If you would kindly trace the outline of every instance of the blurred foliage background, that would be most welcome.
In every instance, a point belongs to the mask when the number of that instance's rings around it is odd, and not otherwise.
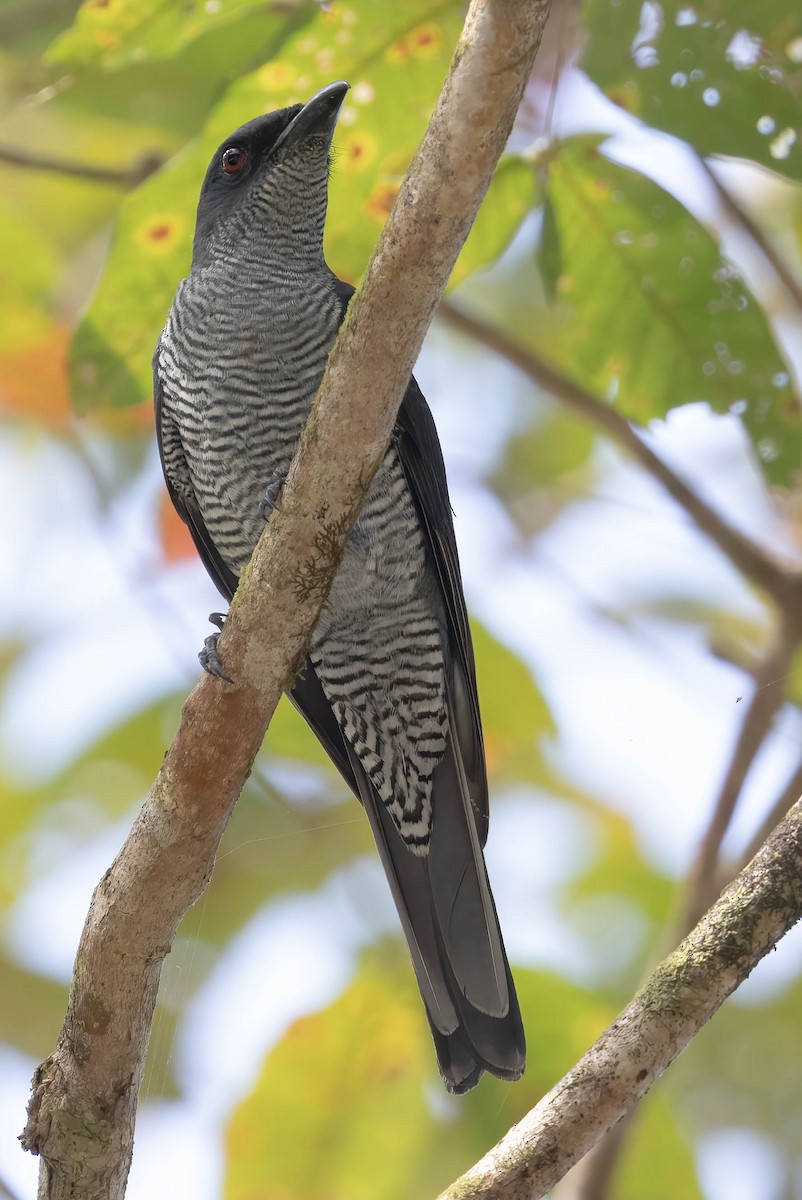
[[[278,713],[228,832],[210,888],[186,920],[165,968],[138,1128],[131,1197],[384,1199],[433,1195],[475,1160],[561,1076],[629,998],[644,970],[680,935],[691,867],[713,807],[732,802],[734,817],[704,876],[710,894],[802,789],[798,639],[771,601],[697,525],[702,500],[787,571],[800,566],[800,329],[802,325],[802,11],[789,0],[556,2],[535,76],[417,372],[441,428],[471,604],[494,805],[488,859],[529,1033],[530,1067],[518,1086],[489,1080],[460,1102],[445,1096],[388,895],[361,815],[288,705]],[[163,492],[152,436],[150,357],[177,283],[188,268],[197,191],[214,147],[240,123],[343,77],[352,84],[336,139],[326,245],[331,268],[357,283],[427,121],[460,31],[466,5],[445,0],[84,0],[0,0],[0,446],[3,529],[0,619],[0,1193],[32,1198],[37,1165],[18,1150],[29,1077],[58,1037],[82,915],[154,774],[191,684],[214,595]],[[793,935],[713,1021],[650,1096],[607,1160],[580,1167],[559,1186],[559,1197],[786,1199],[802,1196],[802,942]],[[691,487],[691,502],[678,507],[622,446],[626,424]],[[530,374],[512,366],[509,342],[529,353]],[[559,378],[547,393],[536,382],[544,362]]]

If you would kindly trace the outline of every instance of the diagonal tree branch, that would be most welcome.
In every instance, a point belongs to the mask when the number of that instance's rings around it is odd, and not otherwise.
[[[614,1125],[625,1117],[759,961],[802,916],[802,804],[800,800],[767,841],[750,865],[739,875],[681,945],[651,975],[643,988],[568,1074],[479,1163],[443,1193],[439,1200],[539,1200]]]
[[[137,1098],[161,966],[180,919],[208,882],[220,837],[249,772],[278,699],[300,665],[361,502],[388,443],[399,404],[433,312],[507,140],[535,55],[549,8],[549,0],[472,0],[461,39],[433,116],[336,345],[286,483],[281,509],[274,512],[233,601],[220,648],[235,687],[205,675],[186,702],[180,728],[126,843],[96,889],[79,947],[67,1015],[56,1051],[37,1071],[22,1145],[42,1156],[39,1196],[51,1200],[121,1200],[130,1164]]]
[[[631,425],[615,410],[495,328],[491,327],[444,299],[437,310],[449,325],[481,343],[513,364],[541,388],[590,421],[627,450],[688,514],[699,529],[709,537],[740,571],[772,597],[784,611],[798,611],[802,605],[802,573],[788,571],[778,564],[758,545],[731,525],[678,476],[642,439]]]

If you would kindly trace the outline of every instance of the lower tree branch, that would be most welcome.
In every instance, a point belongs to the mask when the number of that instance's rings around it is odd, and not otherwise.
[[[274,511],[235,596],[219,649],[235,686],[204,676],[184,706],[180,728],[124,847],[96,889],[78,950],[67,1015],[55,1053],[37,1070],[23,1145],[42,1156],[39,1197],[57,1200],[122,1200],[129,1169],[137,1098],[161,966],[182,915],[207,884],[223,830],[249,772],[278,699],[305,660],[308,643],[340,561],[346,539],[389,440],[399,404],[433,312],[506,142],[536,54],[550,0],[472,0],[460,42],[432,119],[330,359],[327,370],[285,485],[281,508]]]
[[[771,723],[784,698],[784,684],[798,645],[798,636],[792,624],[786,622],[769,653],[753,672],[755,691],[746,713],[706,832],[702,839],[685,885],[685,901],[679,930],[672,926],[672,946],[679,937],[685,936],[723,887],[750,863],[775,828],[802,794],[802,762],[798,765],[741,856],[737,865],[722,866],[720,859],[721,844],[731,820],[747,774],[768,733]],[[637,1109],[613,1127],[569,1173],[558,1192],[559,1200],[606,1200],[614,1172],[637,1116]]]
[[[479,1163],[442,1193],[441,1200],[540,1200],[601,1137],[634,1108],[637,1103],[760,960],[802,917],[802,801],[797,802],[748,866],[727,889],[680,946],[658,966],[639,993],[568,1074]]]

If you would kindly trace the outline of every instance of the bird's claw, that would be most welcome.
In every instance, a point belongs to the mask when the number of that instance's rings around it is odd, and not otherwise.
[[[209,619],[212,624],[216,626],[219,631],[205,638],[203,647],[198,656],[199,662],[205,671],[229,683],[233,683],[232,679],[224,672],[218,652],[218,641],[224,626],[225,620],[225,614],[215,612],[210,614]]]
[[[265,491],[264,497],[261,504],[260,509],[263,519],[268,521],[273,510],[278,507],[278,499],[286,480],[286,471],[276,470],[273,473]]]

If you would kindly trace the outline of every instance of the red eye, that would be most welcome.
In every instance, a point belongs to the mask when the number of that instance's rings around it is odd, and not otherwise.
[[[244,168],[247,162],[247,153],[244,148],[237,146],[231,146],[224,151],[222,157],[222,165],[223,169],[227,174],[234,175],[240,173]]]

